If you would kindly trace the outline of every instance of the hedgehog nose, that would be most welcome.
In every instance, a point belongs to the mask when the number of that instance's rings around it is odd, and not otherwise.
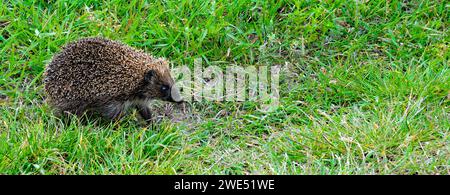
[[[178,86],[177,88],[174,84],[171,88],[170,100],[174,102],[175,102],[179,103],[183,101],[183,99],[178,88]]]

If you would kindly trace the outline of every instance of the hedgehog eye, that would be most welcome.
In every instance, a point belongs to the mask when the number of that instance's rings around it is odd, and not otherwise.
[[[166,91],[170,88],[166,85],[163,85],[161,88],[161,91]]]

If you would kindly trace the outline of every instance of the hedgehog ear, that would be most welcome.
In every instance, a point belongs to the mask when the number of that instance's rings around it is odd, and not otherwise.
[[[149,70],[149,71],[145,73],[144,80],[146,83],[149,83],[151,80],[154,75],[155,77],[155,73],[156,74],[154,70]]]

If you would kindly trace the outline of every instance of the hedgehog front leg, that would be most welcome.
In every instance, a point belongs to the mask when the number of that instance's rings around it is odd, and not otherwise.
[[[140,104],[136,106],[139,113],[144,120],[148,122],[151,121],[152,117],[151,110],[147,105]]]
[[[112,120],[115,119],[119,119],[124,110],[124,106],[123,103],[117,102],[113,102],[105,106],[100,109],[102,115],[107,118]]]

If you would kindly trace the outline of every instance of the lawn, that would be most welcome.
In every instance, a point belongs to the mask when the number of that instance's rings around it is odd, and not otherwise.
[[[449,1],[410,0],[294,1],[222,0],[210,1],[196,0],[132,2],[114,1],[69,0],[41,1],[1,0],[0,8],[0,174],[450,174],[450,73],[449,58],[450,26]],[[42,75],[45,67],[62,46],[79,38],[101,36],[120,41],[171,61],[174,67],[185,65],[192,66],[195,59],[202,58],[204,66],[238,64],[242,66],[283,65],[280,81],[280,106],[272,112],[262,112],[257,102],[200,101],[187,103],[183,108],[167,104],[159,104],[154,107],[162,117],[152,125],[143,124],[133,111],[118,122],[100,123],[94,118],[85,123],[75,116],[63,121],[54,115],[50,106],[46,103]]]

